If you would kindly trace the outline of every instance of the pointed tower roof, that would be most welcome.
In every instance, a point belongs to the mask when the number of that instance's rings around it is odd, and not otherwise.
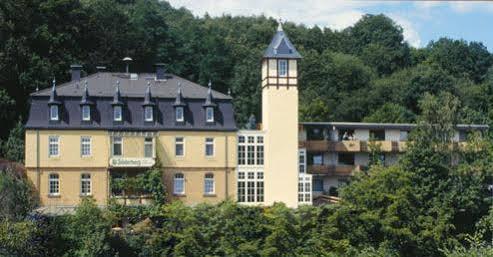
[[[187,104],[184,101],[181,88],[181,82],[180,84],[179,82],[178,87],[177,93],[175,101],[174,106],[184,106]]]
[[[58,97],[56,89],[56,81],[57,80],[53,79],[52,84],[52,88],[50,94],[50,98],[48,104],[56,104],[58,105],[62,103],[58,101]]]
[[[143,105],[146,106],[152,106],[156,104],[153,102],[152,101],[151,90],[151,86],[149,81],[147,84],[146,94],[145,92],[144,102]]]
[[[211,81],[209,81],[208,85],[208,89],[206,98],[205,102],[203,106],[206,107],[214,107],[217,105],[214,102],[213,95],[212,97]]]
[[[82,99],[81,100],[80,105],[92,105],[93,103],[94,102],[90,101],[89,96],[87,84],[87,79],[84,84],[84,90],[82,95]]]
[[[118,80],[116,83],[116,87],[112,103],[112,105],[123,105],[123,103],[121,99],[120,86],[119,88],[120,83]]]
[[[281,22],[279,20],[278,24],[278,28],[271,42],[268,47],[264,53],[263,58],[276,58],[297,59],[301,59],[302,57],[298,52],[287,36],[283,30]]]

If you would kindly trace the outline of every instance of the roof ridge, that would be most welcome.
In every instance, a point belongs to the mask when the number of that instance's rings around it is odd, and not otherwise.
[[[30,94],[31,96],[46,92],[51,90],[52,86],[45,88],[38,91],[36,91]],[[57,89],[58,89],[71,85],[71,82],[73,81],[68,81],[54,87]],[[101,72],[96,72],[80,79],[80,81],[83,81],[83,78],[87,78],[92,77],[96,75]]]

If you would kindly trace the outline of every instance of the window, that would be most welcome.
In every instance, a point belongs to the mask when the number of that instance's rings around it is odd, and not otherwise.
[[[209,174],[205,174],[204,183],[204,192],[206,195],[210,195],[214,194],[215,190],[214,185],[214,175],[211,173],[207,173]]]
[[[309,153],[309,160],[311,165],[323,165],[324,163],[323,153]]]
[[[152,158],[154,157],[153,144],[153,138],[151,137],[146,137],[144,140],[144,157],[148,158]]]
[[[122,121],[122,106],[114,106],[114,121]]]
[[[145,106],[144,111],[145,117],[145,121],[148,122],[152,122],[153,120],[153,107],[151,106]]]
[[[238,139],[239,143],[245,143],[245,137],[243,136],[239,136]]]
[[[59,112],[58,105],[51,105],[50,108],[50,120],[53,121],[58,121],[59,119]]]
[[[91,137],[87,136],[82,136],[81,139],[81,156],[84,157],[91,156]]]
[[[238,165],[264,165],[264,136],[238,136]]]
[[[123,148],[123,141],[122,137],[118,136],[114,136],[116,137],[113,137],[113,148],[112,146],[113,152],[113,156],[122,156]]]
[[[370,130],[370,139],[373,140],[380,141],[384,141],[385,139],[385,130]]]
[[[324,191],[323,186],[323,178],[319,177],[313,177],[313,191],[319,192],[323,192]]]
[[[184,156],[184,138],[182,137],[179,137],[175,138],[175,156]]]
[[[338,156],[338,164],[343,165],[354,165],[355,161],[355,157],[354,153],[339,153]]]
[[[306,149],[299,149],[299,173],[306,173]]]
[[[255,163],[255,146],[253,145],[248,145],[247,148],[248,153],[247,154],[247,164],[250,165],[254,165]]]
[[[57,136],[49,136],[49,155],[50,157],[54,157],[59,156],[59,137]]]
[[[176,122],[183,122],[184,120],[184,108],[182,107],[176,107],[175,110],[175,114]]]
[[[263,165],[264,163],[264,146],[262,145],[257,145],[257,150],[256,148],[257,152],[256,151],[257,155],[257,160],[256,158],[257,165]]]
[[[298,182],[298,202],[300,203],[311,204],[312,202],[312,194],[311,189],[312,181],[312,176],[309,174],[300,174]],[[322,187],[323,189],[323,184]]]
[[[82,108],[82,120],[85,121],[90,121],[91,119],[90,110],[90,106],[88,105],[83,105]]]
[[[81,177],[81,195],[90,195],[91,193],[91,175],[89,174],[82,174]]]
[[[264,202],[264,175],[262,171],[250,171],[248,172],[238,172],[238,182],[237,187],[238,193],[237,191],[238,202]]]
[[[59,175],[57,174],[50,174],[49,177],[49,195],[59,195],[60,191],[59,193],[60,186],[59,179]]]
[[[406,141],[408,140],[408,136],[409,132],[407,131],[400,131],[400,141]]]
[[[174,175],[174,185],[173,190],[174,194],[181,195],[185,193],[185,183],[184,176],[182,173],[178,173]]]
[[[278,76],[283,77],[287,76],[287,60],[283,59],[282,60],[278,60]]]
[[[212,138],[206,138],[205,141],[205,155],[208,157],[212,157],[214,154],[214,139]]]
[[[342,129],[340,130],[339,131],[339,141],[348,140],[356,140],[358,139],[354,136],[355,132],[353,129]]]
[[[214,122],[214,111],[213,107],[206,107],[206,121],[209,122]]]
[[[245,146],[243,145],[239,145],[238,148],[238,164],[241,165],[245,165]]]

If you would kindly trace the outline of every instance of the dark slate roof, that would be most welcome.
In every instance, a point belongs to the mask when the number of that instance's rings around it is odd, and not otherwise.
[[[91,122],[82,121],[81,101],[85,92],[84,87],[73,82],[66,83],[56,87],[57,99],[61,103],[60,114],[60,121],[55,122],[49,120],[49,109],[50,89],[41,91],[31,94],[31,103],[29,117],[25,126],[28,129],[77,129],[124,130],[128,131],[145,130],[186,130],[237,131],[231,97],[212,90],[211,93],[214,97],[215,108],[214,123],[207,123],[204,105],[207,97],[208,89],[199,85],[173,75],[169,76],[166,81],[155,81],[154,78],[148,80],[144,78],[152,76],[148,74],[139,74],[139,80],[131,80],[127,78],[122,78],[119,73],[97,73],[82,79],[87,79],[88,94],[93,104],[91,110]],[[123,105],[123,122],[113,122],[113,102],[117,87],[115,86],[117,78],[120,82],[120,100]],[[184,107],[185,122],[175,123],[174,108],[179,82],[181,82],[182,102],[187,104]],[[144,105],[147,89],[147,81],[150,81],[149,101],[155,103],[155,122],[146,122],[144,118]]]
[[[122,73],[100,72],[88,76],[81,79],[81,81],[87,80],[90,94],[96,96],[105,96],[114,97],[116,81],[120,81],[120,90],[123,97],[142,97],[147,88],[147,82],[151,82],[151,88],[153,97],[166,98],[175,98],[178,90],[178,84],[181,83],[182,94],[184,98],[204,99],[207,93],[208,88],[172,74],[166,74],[166,80],[155,80],[155,73],[144,73],[138,74],[137,80],[130,80],[128,74]],[[84,88],[81,82],[75,82],[71,81],[57,86],[57,92],[58,96],[81,96]],[[232,99],[230,96],[213,90],[212,94],[215,99]],[[51,90],[47,88],[31,94],[31,96],[49,96]]]
[[[386,129],[407,130],[411,130],[416,127],[416,124],[406,123],[377,123],[355,122],[300,122],[304,126],[319,126],[328,127],[332,128],[332,127],[344,129]],[[489,128],[489,126],[480,124],[457,124],[456,128],[459,130],[485,130]]]
[[[271,42],[268,47],[264,53],[264,58],[281,58],[294,59],[298,59],[302,58],[283,30],[280,22],[279,27]]]

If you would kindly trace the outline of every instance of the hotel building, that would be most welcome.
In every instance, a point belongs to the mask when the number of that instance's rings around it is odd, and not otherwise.
[[[414,125],[403,124],[339,123],[298,123],[298,63],[301,57],[280,26],[261,60],[262,122],[258,130],[239,130],[235,121],[231,96],[212,90],[210,83],[205,87],[166,72],[164,65],[157,63],[155,72],[142,74],[110,72],[97,72],[81,79],[81,65],[71,65],[71,81],[58,85],[54,82],[51,88],[32,93],[29,117],[25,126],[25,165],[28,176],[38,190],[42,206],[59,208],[76,206],[83,197],[92,196],[99,205],[106,205],[111,197],[127,204],[145,204],[148,200],[145,195],[135,195],[116,186],[122,179],[135,177],[158,163],[170,200],[179,200],[191,205],[205,202],[215,203],[228,199],[233,199],[243,204],[266,205],[281,201],[290,207],[311,203],[318,195],[331,193],[352,174],[368,165],[368,142],[370,138],[380,141],[384,162],[390,164],[395,162],[399,153],[404,151],[407,135]],[[457,131],[457,141],[462,140],[466,131],[486,127],[460,125]]]

